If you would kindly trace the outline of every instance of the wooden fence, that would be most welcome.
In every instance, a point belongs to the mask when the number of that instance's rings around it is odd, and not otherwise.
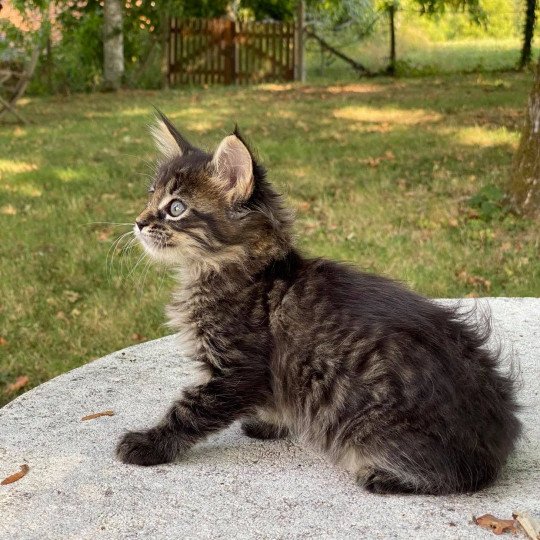
[[[168,81],[171,86],[193,83],[198,84],[242,84],[271,81],[286,81],[295,79],[295,66],[296,36],[294,23],[278,22],[237,22],[225,19],[187,19],[171,18],[168,48]]]

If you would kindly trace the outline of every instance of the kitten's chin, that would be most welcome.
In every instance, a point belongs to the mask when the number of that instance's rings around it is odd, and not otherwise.
[[[151,239],[137,231],[136,230],[135,235],[145,251],[151,258],[157,262],[169,265],[178,265],[180,261],[177,248],[168,246],[157,246]]]

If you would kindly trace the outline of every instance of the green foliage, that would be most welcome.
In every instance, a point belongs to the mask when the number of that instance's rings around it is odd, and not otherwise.
[[[443,13],[435,13],[427,17],[417,13],[414,8],[417,0],[404,0],[402,4],[403,10],[400,16],[401,29],[416,29],[418,33],[432,41],[443,41],[467,39],[481,39],[492,38],[501,39],[516,38],[520,36],[522,25],[522,16],[517,0],[482,0],[481,5],[484,15],[483,24],[478,24],[463,10],[448,9]]]
[[[420,76],[446,72],[462,71],[466,72],[510,68],[519,60],[513,45],[501,39],[520,37],[523,17],[519,0],[481,0],[484,24],[477,24],[478,18],[471,14],[479,0],[401,0],[396,18],[397,44],[397,74]],[[239,4],[225,0],[173,0],[136,2],[132,0],[125,0],[124,18],[125,86],[157,89],[162,83],[161,66],[164,25],[167,15],[213,17],[225,15],[228,5],[240,9],[240,15],[260,19],[269,18],[291,20],[296,6],[296,0],[242,0]],[[71,0],[56,0],[56,5],[62,7],[62,13],[52,34],[62,36],[60,41],[53,40],[50,55],[44,55],[29,89],[30,94],[90,91],[101,88],[103,63],[102,8],[99,0],[88,0],[82,3]],[[388,60],[388,20],[384,10],[390,0],[307,0],[307,21],[331,43],[375,72],[385,70]],[[319,73],[332,73],[339,77],[349,77],[350,67],[341,67],[340,61],[327,54],[322,54],[314,41],[308,40],[308,74],[312,75],[315,65]],[[0,58],[10,55],[23,60],[28,57],[37,36],[31,33],[22,33],[8,27],[9,39],[0,41]],[[15,5],[24,11],[31,8],[45,10],[50,0],[16,1]],[[476,39],[477,43],[456,43],[464,39]],[[496,36],[497,42],[479,41]]]
[[[53,91],[68,92],[79,92],[97,89],[101,83],[103,60],[102,28],[103,22],[102,12],[96,9],[88,12],[77,21],[66,13],[63,19],[65,30],[62,35],[62,41],[52,49],[52,63],[53,61],[52,78]],[[42,64],[42,69],[46,68],[46,64]]]
[[[348,40],[353,36],[357,39],[370,35],[374,27],[374,22],[378,17],[377,13],[381,9],[376,0],[323,0],[308,3],[307,16],[308,23],[318,31],[325,33],[332,33],[334,39]]]
[[[20,12],[24,14],[25,13],[31,10],[36,10],[44,12],[48,8],[51,3],[51,0],[11,0],[12,5]]]
[[[421,12],[432,16],[444,14],[449,9],[462,11],[468,13],[471,20],[479,24],[486,22],[486,15],[482,5],[481,0],[414,0],[420,6]]]
[[[472,208],[478,211],[478,218],[485,222],[489,222],[496,219],[501,219],[508,211],[508,207],[505,202],[506,196],[504,192],[499,186],[493,184],[489,184],[484,186],[474,195],[468,200],[468,205]]]
[[[6,22],[2,27],[0,34],[0,62],[9,62],[20,63],[25,61],[27,56],[27,51],[28,45],[25,41],[25,34],[12,24]]]
[[[260,20],[269,19],[283,21],[292,20],[294,15],[296,4],[295,0],[242,0],[240,4],[241,9],[247,9],[252,15],[255,20]]]

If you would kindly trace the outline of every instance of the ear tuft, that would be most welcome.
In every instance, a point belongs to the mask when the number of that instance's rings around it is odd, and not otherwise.
[[[168,159],[181,156],[183,152],[176,140],[163,119],[158,118],[154,124],[150,126],[150,131],[159,152]]]
[[[227,196],[231,202],[244,201],[249,198],[253,190],[254,185],[253,172],[253,164],[251,154],[243,142],[234,134],[224,138],[217,149],[212,160],[212,164],[215,172],[215,180],[218,184],[227,194]]]
[[[198,150],[187,141],[171,122],[160,110],[156,108],[157,115],[156,124],[151,127],[151,131],[159,151],[165,156],[169,158],[177,157],[191,152],[195,152]]]

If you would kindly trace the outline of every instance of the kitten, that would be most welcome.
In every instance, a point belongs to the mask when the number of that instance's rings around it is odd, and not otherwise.
[[[259,165],[238,130],[224,138],[212,156],[187,142],[163,114],[152,132],[163,157],[146,208],[136,220],[135,232],[148,254],[171,265],[180,278],[168,310],[171,325],[180,332],[182,350],[203,367],[206,380],[185,390],[156,427],[126,434],[118,444],[117,453],[122,462],[150,466],[175,460],[196,443],[239,419],[247,436],[264,439],[291,436],[327,454],[331,460],[349,469],[366,489],[375,493],[412,493],[439,494],[477,490],[493,482],[520,434],[512,381],[498,372],[498,356],[484,347],[489,333],[448,307],[442,307],[388,279],[359,272],[350,267],[322,259],[306,259],[293,247],[291,213],[266,179],[264,169]]]

